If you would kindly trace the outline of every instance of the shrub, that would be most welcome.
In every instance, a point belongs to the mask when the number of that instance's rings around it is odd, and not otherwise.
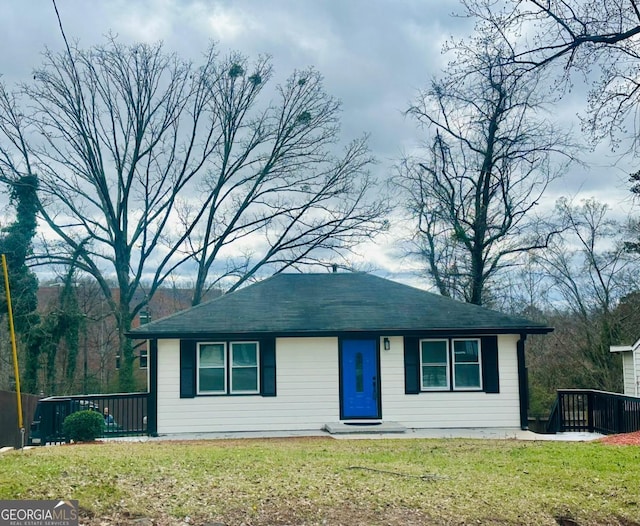
[[[103,434],[104,428],[104,421],[103,417],[99,412],[87,410],[72,413],[66,417],[63,423],[63,432],[66,438],[78,442],[92,441]]]

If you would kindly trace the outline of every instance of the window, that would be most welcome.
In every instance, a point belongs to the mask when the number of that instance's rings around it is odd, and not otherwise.
[[[480,339],[430,339],[420,341],[420,386],[422,391],[474,390],[482,390],[482,377]]]
[[[146,349],[142,349],[140,350],[139,361],[139,368],[142,369],[147,369],[148,367],[148,350]]]
[[[355,362],[356,384],[356,393],[364,393],[364,388],[363,353],[358,351],[355,356]]]
[[[258,346],[257,342],[232,342],[231,347],[231,393],[256,393],[259,391],[258,382]]]
[[[481,372],[479,340],[453,340],[454,358],[454,389],[481,389]]]
[[[449,390],[449,375],[448,344],[448,340],[423,340],[421,343],[421,386],[422,390]]]
[[[202,393],[226,393],[226,345],[223,343],[203,343],[199,344],[198,357],[198,391]]]
[[[214,342],[210,343],[199,343],[197,356],[198,360],[198,371],[197,378],[199,394],[251,394],[259,392],[259,350],[257,342],[232,342],[228,344],[223,342]]]

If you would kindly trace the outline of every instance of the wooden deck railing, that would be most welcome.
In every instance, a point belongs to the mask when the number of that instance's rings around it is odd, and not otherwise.
[[[572,431],[595,432],[606,434],[626,433],[640,430],[640,398],[626,396],[620,394],[594,390],[558,390],[558,395],[550,416],[547,430],[552,433]]]

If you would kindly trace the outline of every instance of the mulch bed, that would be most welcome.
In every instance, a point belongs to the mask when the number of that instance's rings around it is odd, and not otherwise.
[[[613,445],[633,445],[640,446],[640,431],[635,432],[622,434],[610,435],[599,440],[603,443]]]

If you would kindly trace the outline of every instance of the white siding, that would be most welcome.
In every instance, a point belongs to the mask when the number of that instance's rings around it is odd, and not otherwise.
[[[179,398],[179,340],[159,340],[158,345],[158,433],[243,431],[260,430],[287,430],[320,429],[325,423],[339,421],[338,364],[338,338],[288,338],[276,340],[277,397],[247,396],[201,396],[183,399]]]
[[[628,396],[638,396],[636,389],[637,363],[634,367],[634,362],[638,353],[634,352],[627,352],[621,352],[622,357],[623,367],[624,394]]]
[[[281,338],[276,341],[277,397],[247,396],[200,396],[184,399],[179,399],[179,340],[159,340],[158,345],[158,433],[320,429],[324,424],[339,421],[338,338]],[[490,394],[479,392],[428,392],[412,395],[404,394],[403,337],[390,337],[391,347],[387,352],[380,341],[382,405],[382,420],[397,422],[409,428],[504,427],[520,427],[516,349],[517,335],[498,336],[499,356],[500,393]]]
[[[391,344],[389,351],[381,350],[382,414],[384,420],[395,421],[411,428],[507,427],[520,427],[516,343],[519,336],[511,335],[498,335],[500,393],[490,394],[482,392],[426,392],[409,395],[404,394],[403,338],[399,337],[390,338]]]
[[[633,380],[634,378],[635,396],[640,396],[640,345],[636,345],[633,354],[634,369],[634,373]]]

